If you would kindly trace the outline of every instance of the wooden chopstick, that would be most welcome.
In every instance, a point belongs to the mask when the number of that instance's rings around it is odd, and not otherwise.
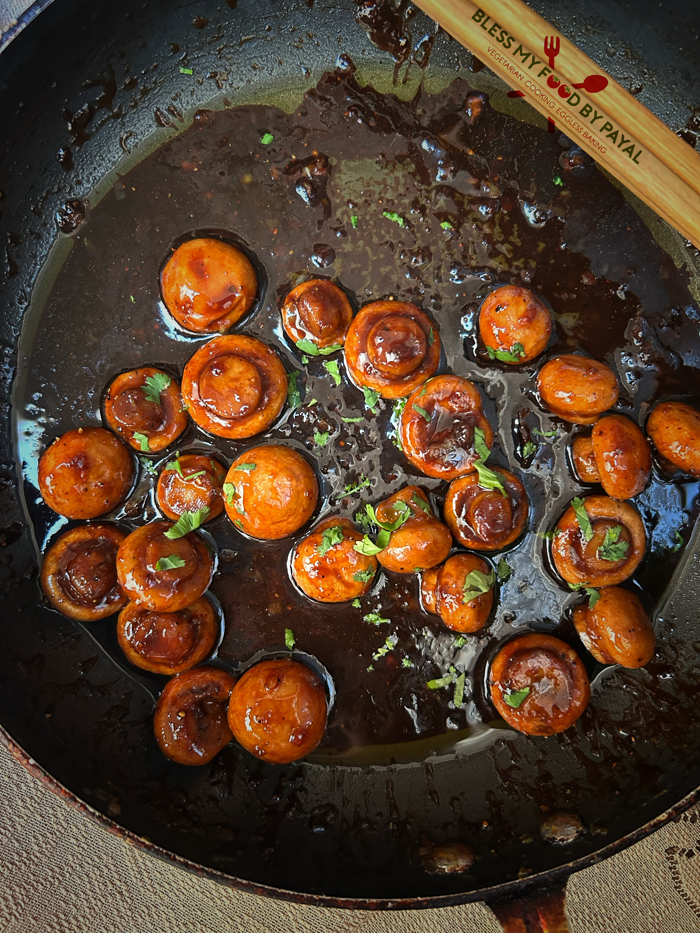
[[[417,5],[463,45],[475,53],[549,120],[550,127],[566,134],[644,202],[700,249],[700,154],[684,142],[595,63],[520,0],[480,0],[479,6],[471,0],[414,0]]]

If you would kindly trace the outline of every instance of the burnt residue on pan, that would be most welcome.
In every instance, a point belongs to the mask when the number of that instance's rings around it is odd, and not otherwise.
[[[130,669],[117,648],[113,619],[81,628],[55,615],[56,637],[98,641],[90,664],[104,670],[101,689],[81,681],[47,683],[38,719],[60,706],[62,721],[52,723],[56,772],[69,780],[79,710],[90,703],[104,712],[84,739],[97,749],[83,797],[161,844],[221,870],[296,890],[391,895],[456,892],[560,862],[560,856],[538,836],[539,822],[549,809],[575,810],[589,827],[633,826],[640,801],[666,792],[670,758],[679,774],[690,769],[698,740],[694,664],[670,617],[659,622],[659,653],[645,671],[588,668],[597,679],[592,705],[574,730],[552,739],[531,739],[504,729],[483,696],[485,662],[501,639],[530,628],[556,633],[583,651],[565,614],[573,598],[551,575],[543,536],[577,490],[566,459],[571,427],[541,411],[534,391],[538,362],[512,370],[485,359],[475,339],[479,301],[498,283],[528,284],[552,306],[558,334],[546,354],[577,349],[611,363],[623,383],[620,409],[641,422],[657,397],[700,399],[699,313],[685,279],[623,198],[569,141],[496,112],[460,78],[438,95],[422,92],[410,103],[359,85],[347,57],[310,92],[295,113],[258,105],[197,114],[191,127],[133,168],[72,232],[72,246],[42,310],[29,311],[24,340],[23,396],[17,400],[17,436],[27,509],[39,549],[66,525],[38,501],[35,454],[54,436],[74,426],[99,423],[102,390],[118,371],[153,364],[178,371],[203,340],[181,332],[161,305],[157,275],[172,246],[188,234],[212,234],[240,243],[265,272],[266,285],[251,313],[234,329],[273,344],[298,378],[302,401],[264,436],[298,447],[316,464],[324,495],[320,516],[354,513],[408,483],[424,485],[440,508],[447,485],[416,475],[396,445],[391,403],[378,401],[373,412],[345,374],[339,388],[321,359],[306,359],[284,339],[278,310],[285,293],[306,276],[329,276],[347,290],[355,306],[388,296],[417,303],[438,325],[445,350],[445,370],[472,378],[482,392],[488,417],[499,433],[492,460],[519,472],[533,504],[528,534],[504,555],[512,573],[499,589],[496,617],[483,633],[460,640],[420,609],[416,577],[385,574],[358,608],[312,604],[295,589],[286,570],[292,540],[260,545],[241,536],[224,516],[207,525],[220,555],[212,591],[222,608],[226,625],[217,660],[236,669],[263,650],[283,647],[285,627],[293,630],[298,648],[319,658],[334,678],[337,696],[325,740],[312,762],[274,769],[230,746],[208,767],[189,771],[160,758],[151,733],[153,698],[165,681]],[[666,586],[695,518],[698,484],[656,472],[639,502],[652,547],[636,587],[650,608]],[[467,841],[478,857],[468,876],[427,879],[416,856],[425,832],[435,838]],[[113,518],[127,527],[153,517],[152,479],[145,470],[131,499]],[[262,438],[234,444],[190,429],[177,448],[207,445],[230,460]],[[425,688],[453,666],[469,674],[465,705],[455,709],[452,690]],[[573,843],[572,856],[600,845],[593,831]],[[373,611],[389,621],[377,626],[363,620]],[[344,494],[365,476],[372,488]],[[291,855],[302,845],[309,860]]]

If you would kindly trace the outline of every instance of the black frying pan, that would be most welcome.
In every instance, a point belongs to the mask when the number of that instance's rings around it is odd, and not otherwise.
[[[10,396],[15,369],[20,370],[13,401],[26,412],[33,372],[20,355],[32,342],[26,326],[17,356],[20,327],[41,267],[58,239],[33,300],[41,304],[67,255],[67,234],[88,235],[104,194],[118,190],[120,175],[183,129],[196,109],[286,102],[314,84],[342,51],[379,84],[390,89],[395,62],[375,48],[356,21],[353,4],[199,3],[175,9],[159,2],[100,6],[57,0],[3,51],[0,122],[5,150],[0,177],[3,234],[6,244],[3,290],[3,580],[5,604],[0,630],[0,718],[7,747],[71,802],[84,801],[97,818],[163,856],[232,884],[296,899],[337,906],[394,907],[430,906],[516,895],[559,882],[568,874],[638,839],[689,805],[700,779],[694,625],[699,583],[691,539],[656,624],[660,651],[646,672],[590,671],[602,681],[592,718],[573,737],[535,740],[504,731],[477,754],[442,753],[418,764],[389,763],[392,756],[366,767],[335,763],[270,768],[229,747],[211,766],[193,772],[167,764],[155,751],[149,729],[155,686],[121,666],[106,629],[91,631],[62,618],[42,605],[37,584],[36,542],[47,526],[29,483],[19,490],[11,433]],[[415,16],[409,28],[416,51],[404,85],[408,59],[397,71],[397,87],[407,94],[430,53],[427,78],[458,74],[508,107],[503,88],[441,33],[426,20]],[[90,306],[91,288],[104,304],[103,287],[86,264],[75,284],[74,331],[56,333],[57,364],[96,335],[110,311]],[[668,285],[658,301],[691,303],[686,270],[678,272],[620,196],[617,220],[633,229],[632,241]],[[677,129],[688,119],[687,97],[696,74],[676,57],[683,69],[671,91],[661,64],[652,101]],[[433,846],[456,841],[469,843],[478,857],[470,871],[452,875],[425,870]],[[539,833],[543,816],[559,810],[577,813],[588,829],[568,845],[554,845]],[[403,58],[406,27],[386,17],[368,21],[375,40]],[[650,601],[658,600],[677,558],[659,551],[643,581]],[[274,326],[277,281],[268,266],[264,339],[280,342]],[[650,502],[648,520],[669,532],[675,511],[660,498]],[[667,233],[665,243],[691,272],[697,256]],[[649,9],[649,29],[672,37],[678,24]],[[36,428],[37,444],[73,424],[64,407],[62,421]],[[683,328],[671,317],[666,342],[682,358]],[[129,249],[130,230],[115,231],[113,259]],[[668,382],[676,395],[693,388],[693,365],[679,368],[690,383]],[[204,213],[177,230],[218,228]],[[684,508],[691,528],[696,490],[686,483]],[[653,363],[653,334],[640,334],[636,343]],[[111,372],[130,365],[115,345]],[[86,383],[70,387],[89,412]],[[185,345],[171,361],[177,367],[192,351]],[[165,246],[154,243],[150,262],[165,255]],[[194,78],[184,83],[179,67],[192,68]],[[146,336],[144,353],[158,351]],[[88,221],[80,230],[86,200]]]

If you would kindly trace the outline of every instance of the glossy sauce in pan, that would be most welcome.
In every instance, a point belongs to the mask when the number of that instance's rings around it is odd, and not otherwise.
[[[180,378],[185,361],[208,339],[185,333],[166,312],[159,294],[159,273],[172,248],[192,235],[215,235],[235,243],[249,255],[260,280],[259,300],[232,331],[256,337],[277,348],[289,373],[297,370],[302,405],[286,409],[269,431],[241,443],[207,436],[193,425],[165,455],[147,459],[164,465],[175,452],[206,448],[228,462],[265,439],[285,443],[305,453],[317,470],[323,496],[314,520],[331,515],[353,516],[367,500],[375,504],[408,483],[422,486],[440,509],[448,484],[417,474],[396,446],[391,402],[379,400],[372,413],[344,370],[342,355],[304,360],[282,332],[279,308],[288,291],[306,277],[330,277],[346,290],[355,309],[370,301],[391,298],[416,303],[438,326],[445,354],[441,371],[471,378],[481,391],[487,416],[498,432],[490,463],[512,470],[524,482],[531,504],[529,530],[504,556],[512,572],[499,588],[494,617],[483,632],[460,639],[420,607],[417,576],[382,573],[361,606],[315,604],[302,595],[288,576],[288,555],[308,529],[276,543],[247,540],[223,514],[205,526],[219,554],[212,590],[226,621],[215,661],[236,671],[262,652],[283,649],[285,628],[292,628],[298,649],[318,658],[332,676],[337,694],[325,739],[312,760],[372,763],[421,759],[438,747],[479,748],[501,724],[483,696],[484,663],[504,638],[534,629],[556,634],[578,649],[591,675],[599,668],[580,644],[564,612],[577,599],[551,575],[543,531],[549,530],[580,487],[573,478],[566,449],[576,429],[544,412],[536,402],[535,375],[548,356],[579,349],[611,365],[622,383],[618,409],[644,425],[651,402],[664,398],[700,401],[700,314],[685,280],[617,189],[591,165],[578,165],[570,142],[481,105],[462,78],[441,93],[405,102],[357,85],[350,61],[342,61],[291,115],[273,107],[249,106],[197,114],[191,127],[130,170],[72,234],[72,247],[41,313],[24,334],[29,373],[17,423],[18,451],[25,478],[25,499],[40,550],[67,524],[40,503],[36,486],[36,456],[52,438],[73,427],[100,424],[102,394],[117,373],[141,366],[156,366]],[[544,356],[519,368],[490,361],[477,341],[478,304],[495,286],[525,283],[553,309],[557,327]],[[649,610],[668,582],[695,515],[698,483],[664,475],[655,465],[651,482],[634,501],[644,518],[651,549],[633,584]],[[141,468],[137,487],[126,504],[110,517],[127,529],[156,518],[153,477]],[[112,619],[86,626],[121,666],[157,696],[165,680],[129,667],[118,648]],[[453,667],[468,674],[463,708],[454,708],[452,688],[429,690],[425,684]],[[323,360],[339,359],[343,385],[337,388]],[[346,497],[343,489],[369,476],[372,487]],[[391,621],[376,626],[362,620],[372,611]],[[325,447],[314,442],[314,432],[330,433]],[[536,454],[524,456],[527,441],[536,441]],[[558,432],[547,439],[531,431]]]

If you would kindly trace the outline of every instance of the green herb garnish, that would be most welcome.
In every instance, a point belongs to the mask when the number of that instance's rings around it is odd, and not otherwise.
[[[376,415],[376,406],[379,398],[379,394],[377,391],[367,387],[363,387],[363,391],[365,403],[372,413]]]
[[[680,531],[676,529],[674,536],[674,543],[669,550],[673,553],[678,552],[684,544],[684,539]]]
[[[597,554],[598,559],[614,562],[622,560],[626,557],[627,551],[629,546],[627,542],[619,540],[623,527],[619,525],[612,528],[607,529],[603,543],[598,549]]]
[[[399,224],[400,227],[407,227],[406,222],[402,216],[395,212],[387,211],[383,211],[383,216],[388,219]]]
[[[524,445],[522,450],[522,454],[524,459],[528,459],[536,453],[537,449],[537,445],[533,441],[529,440]]]
[[[167,463],[165,468],[168,470],[175,471],[179,474],[181,478],[184,478],[179,458],[181,453],[178,450],[176,453],[176,459]]]
[[[335,525],[323,530],[321,543],[316,548],[317,552],[320,556],[324,556],[331,547],[341,543],[344,537],[342,525]]]
[[[157,475],[157,470],[151,461],[144,457],[139,457],[139,460],[145,472],[151,475]]]
[[[357,582],[366,583],[373,579],[375,575],[375,570],[373,567],[369,567],[363,571],[359,571],[353,574],[353,580]]]
[[[411,501],[419,508],[423,511],[428,515],[432,517],[433,514],[430,506],[428,502],[421,497],[417,493],[413,493]]]
[[[301,405],[301,395],[298,386],[298,380],[299,372],[295,370],[288,374],[288,382],[287,401],[289,406],[292,410]]]
[[[506,492],[503,484],[503,477],[498,473],[485,465],[485,461],[490,454],[490,450],[485,441],[485,435],[482,429],[475,427],[474,432],[474,445],[478,458],[474,463],[476,469],[478,474],[478,485],[486,489],[491,489],[498,490],[502,495],[506,496]]]
[[[517,341],[512,347],[510,351],[493,348],[489,346],[486,347],[490,359],[496,359],[503,362],[512,363],[518,363],[526,354],[523,345]]]
[[[337,360],[330,360],[323,363],[324,368],[329,372],[334,381],[336,386],[340,386],[342,379],[339,370],[339,365]]]
[[[411,668],[414,666],[413,662],[410,658],[406,657],[405,656],[402,660],[402,666],[405,668]]]
[[[375,661],[383,657],[395,648],[398,642],[398,636],[394,635],[389,635],[385,641],[384,645],[377,650],[372,656]]]
[[[269,145],[274,139],[273,134],[266,132],[260,139],[260,143],[265,146]]]
[[[171,378],[165,374],[157,371],[153,376],[146,376],[145,383],[142,387],[146,400],[154,403],[160,405],[161,401],[160,399],[161,393],[167,389],[171,384]]]
[[[315,443],[319,446],[324,447],[328,442],[330,435],[329,431],[324,432],[320,432],[315,429],[313,437]]]
[[[592,587],[589,587],[582,584],[578,584],[568,583],[571,590],[578,591],[583,591],[588,596],[590,609],[594,607],[600,598],[600,594],[598,590]]]
[[[365,419],[361,417],[347,417],[341,416],[343,421],[347,423],[357,423],[361,422]]]
[[[511,707],[515,709],[519,708],[530,693],[530,688],[529,686],[517,691],[512,691],[503,695],[504,702]]]
[[[299,350],[311,357],[332,355],[331,354],[343,348],[341,344],[335,344],[322,348],[318,347],[315,343],[308,339],[305,338],[296,342],[296,345]]]
[[[256,464],[252,463],[242,463],[235,466],[233,470],[249,473],[256,469]]]
[[[457,709],[463,707],[466,676],[464,672],[460,673],[455,682],[455,688],[453,700],[454,705]]]
[[[351,215],[350,221],[353,228],[357,228],[358,216],[356,215]]]
[[[185,566],[186,561],[177,555],[172,555],[160,558],[156,563],[156,570],[160,572],[173,569],[177,569]]]
[[[508,580],[512,572],[512,569],[505,559],[501,558],[499,561],[497,568],[497,573],[499,581],[504,582]]]
[[[180,74],[191,75],[193,74],[193,70],[188,68],[182,67],[180,67],[179,70]]]
[[[450,685],[454,679],[453,674],[449,673],[440,678],[434,679],[427,682],[426,685],[431,690],[441,689]]]
[[[361,608],[361,603],[359,598],[355,598],[352,602],[351,604],[353,608]]]
[[[165,532],[165,537],[171,540],[177,539],[197,529],[206,519],[210,512],[210,508],[205,506],[201,509],[196,511],[184,511],[177,522],[169,530]]]
[[[460,634],[455,640],[453,644],[453,648],[461,648],[466,642],[466,638]]]
[[[149,438],[145,435],[139,432],[134,432],[133,439],[139,444],[142,451],[150,451]]]
[[[292,630],[288,628],[285,628],[285,645],[288,651],[293,651],[295,644],[295,638]]]
[[[466,577],[463,586],[463,596],[462,603],[466,604],[482,595],[488,593],[495,583],[495,574],[491,570],[488,575],[478,570],[472,570]]]
[[[585,506],[585,502],[581,497],[576,497],[572,500],[571,505],[574,510],[580,530],[586,542],[590,542],[594,535],[593,529],[587,512]]]
[[[371,483],[370,479],[363,476],[357,483],[353,484],[349,484],[345,485],[344,490],[346,495],[351,495],[355,493],[364,488],[370,487]]]
[[[229,483],[223,483],[223,491],[226,501],[227,505],[232,505],[235,498],[241,498],[237,492],[235,484]]]
[[[189,473],[187,477],[183,477],[185,482],[189,482],[199,477],[199,476],[206,475],[207,471],[205,470],[201,470],[194,473],[190,474]]]
[[[380,613],[376,612],[371,612],[363,617],[363,621],[367,622],[374,625],[387,624],[391,623],[389,619],[382,617]]]
[[[558,186],[564,186],[564,184],[560,176],[554,176],[553,179],[554,184]]]
[[[548,438],[555,437],[559,434],[557,430],[547,431],[542,431],[538,429],[533,428],[531,433],[536,436],[541,436],[539,437]]]
[[[440,225],[441,228],[447,230],[454,230],[453,226],[450,222],[446,221],[442,221]]]
[[[432,416],[431,414],[427,412],[424,408],[420,407],[416,402],[412,406],[415,411],[423,417],[426,421],[426,422],[430,423]]]

